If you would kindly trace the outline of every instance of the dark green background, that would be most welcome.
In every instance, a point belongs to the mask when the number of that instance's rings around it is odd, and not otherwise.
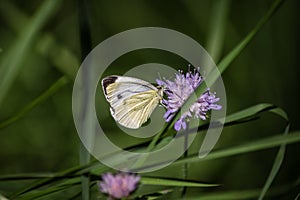
[[[299,2],[295,0],[286,0],[278,11],[224,73],[223,78],[226,89],[228,114],[258,103],[272,103],[284,109],[289,116],[292,130],[300,129],[299,82],[299,42],[300,28]],[[71,105],[72,81],[51,97],[28,113],[21,119],[7,127],[0,130],[0,175],[28,172],[49,172],[61,170],[78,164],[79,140],[73,122]],[[66,0],[61,3],[54,14],[35,38],[31,49],[27,53],[19,72],[0,107],[0,121],[12,116],[44,91],[54,82],[66,72],[72,77],[80,64],[81,56],[78,21],[77,1]],[[157,1],[134,0],[130,1],[95,1],[89,1],[89,21],[91,29],[92,46],[94,47],[110,36],[129,29],[148,26],[163,27],[176,30],[190,36],[206,48],[209,46],[208,41],[211,36],[212,24],[217,12],[214,8],[220,1],[215,0]],[[190,178],[211,182],[224,183],[224,188],[241,189],[262,187],[272,165],[277,149],[267,150],[210,162],[191,167]],[[219,55],[215,56],[216,63],[243,39],[270,7],[272,1],[245,0],[230,2],[227,18],[223,22],[225,34]],[[40,5],[40,1],[15,1],[1,0],[0,8],[0,59],[26,26],[28,21]],[[283,132],[284,125],[282,121],[269,113],[257,121],[224,129],[223,133],[216,148],[221,148],[238,144]],[[149,62],[157,62],[186,70],[187,62],[171,54],[156,50],[142,50],[126,55],[114,62],[106,74],[117,73],[122,74],[132,67]],[[299,143],[288,146],[285,160],[274,185],[289,183],[299,177]],[[168,176],[178,176],[178,170],[170,168],[156,173]],[[116,127],[109,116],[108,105],[103,106],[98,104],[102,112],[107,112],[109,126]],[[47,36],[52,36],[51,47],[47,49]],[[0,191],[8,189],[0,183]],[[98,97],[103,99],[103,94]]]

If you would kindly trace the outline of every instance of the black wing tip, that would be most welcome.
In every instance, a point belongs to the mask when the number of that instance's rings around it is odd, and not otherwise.
[[[115,83],[115,81],[119,78],[116,76],[109,76],[105,78],[102,80],[102,85],[105,95],[107,95],[107,91],[106,90],[107,86],[113,83]]]

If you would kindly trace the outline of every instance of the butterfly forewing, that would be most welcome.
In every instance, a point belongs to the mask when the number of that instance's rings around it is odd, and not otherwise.
[[[110,104],[111,108],[111,113],[115,120],[122,125],[128,128],[134,129],[139,128],[142,124],[146,122],[155,108],[159,103],[162,97],[158,89],[154,86],[147,82],[137,78],[120,76],[110,76],[102,79],[102,84],[103,90],[107,100]]]

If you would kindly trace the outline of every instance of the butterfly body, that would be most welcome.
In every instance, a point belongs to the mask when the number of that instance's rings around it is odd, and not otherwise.
[[[107,100],[110,104],[111,108],[110,107],[111,114],[115,120],[123,126],[132,129],[136,129],[142,126],[142,124],[146,122],[155,108],[161,101],[163,97],[163,88],[158,88],[147,82],[143,80],[137,78],[122,76],[118,76],[114,75],[106,77],[102,81],[102,86],[105,96]]]

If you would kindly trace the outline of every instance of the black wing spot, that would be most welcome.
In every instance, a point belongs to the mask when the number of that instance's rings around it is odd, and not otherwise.
[[[123,98],[124,97],[120,94],[118,94],[117,97],[119,100]]]
[[[115,82],[118,77],[116,76],[111,76],[107,77],[102,80],[102,84],[105,95],[107,95],[107,91],[106,90],[107,86]]]

